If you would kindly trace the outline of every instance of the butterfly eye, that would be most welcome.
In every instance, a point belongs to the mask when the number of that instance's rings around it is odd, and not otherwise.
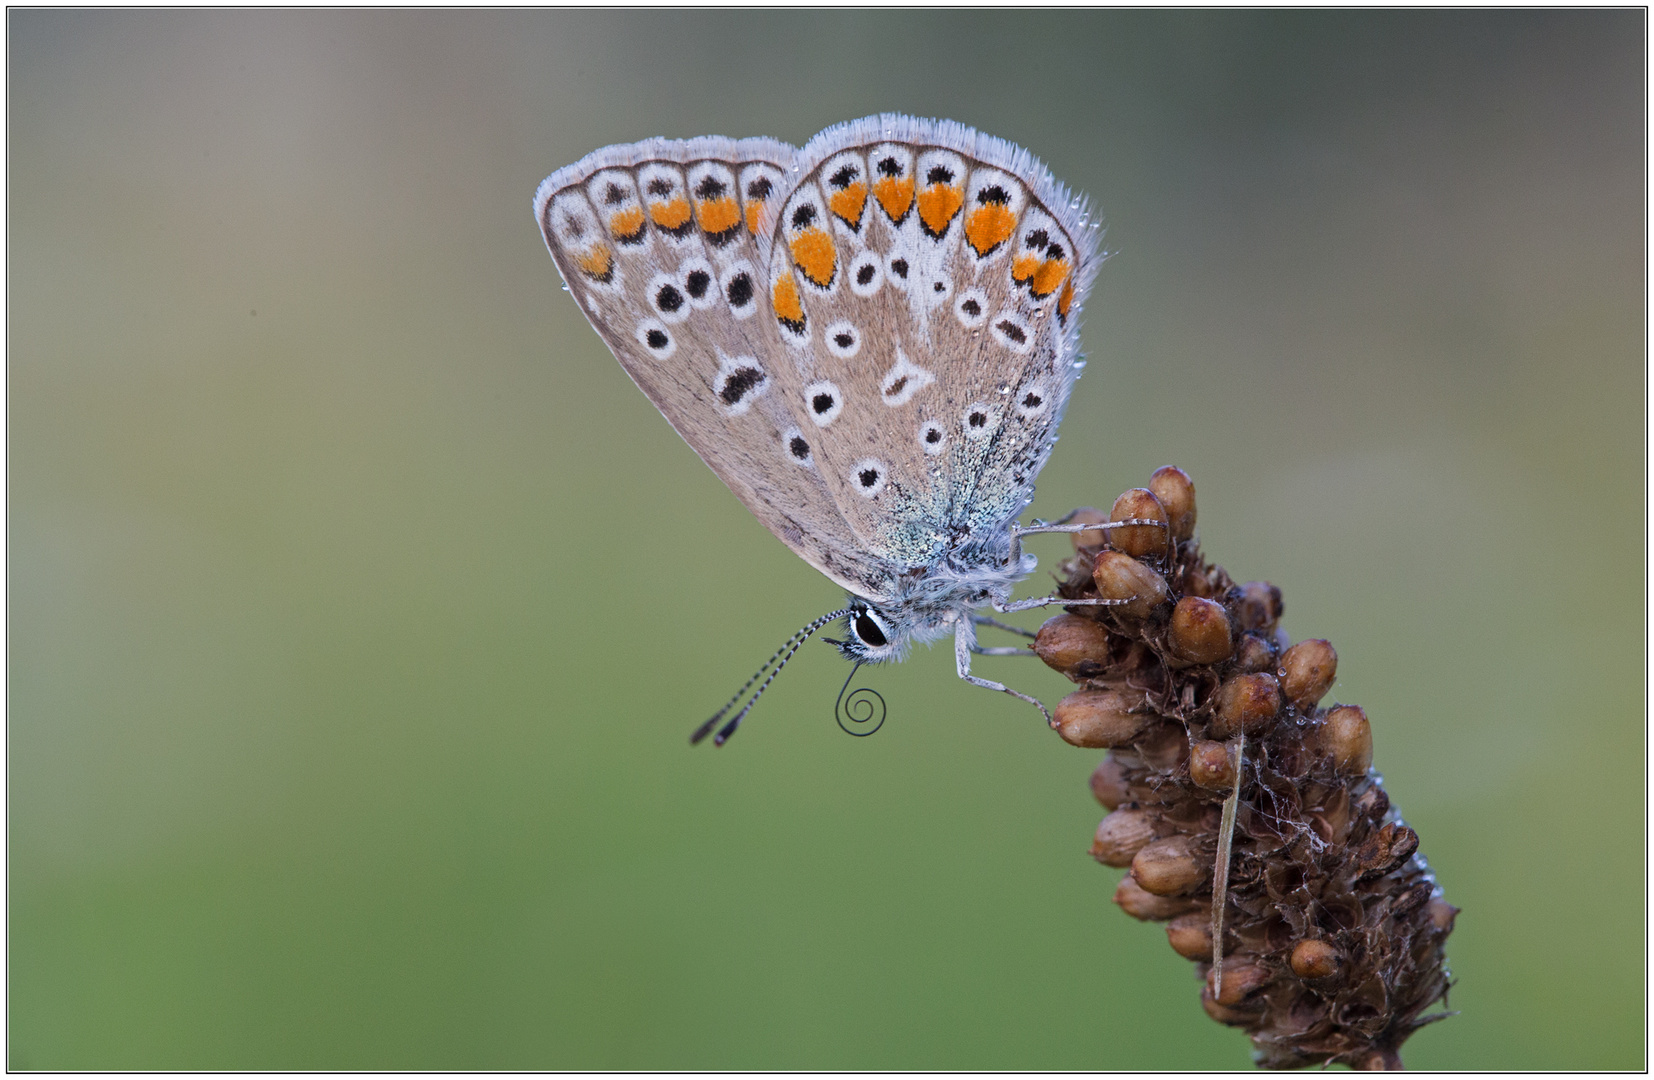
[[[853,616],[852,627],[858,638],[865,644],[876,648],[885,646],[889,644],[888,626],[870,609],[858,609]]]

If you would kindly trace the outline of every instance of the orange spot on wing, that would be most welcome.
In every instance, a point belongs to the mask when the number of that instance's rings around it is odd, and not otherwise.
[[[671,230],[680,228],[690,219],[691,210],[687,199],[681,197],[670,200],[655,203],[650,206],[650,218],[661,228]]]
[[[1067,259],[1045,260],[1034,275],[1030,285],[1034,296],[1043,297],[1051,294],[1067,279],[1070,269]]]
[[[644,212],[641,206],[634,205],[612,215],[610,219],[610,230],[616,238],[623,241],[632,239],[643,229],[645,221]]]
[[[1014,213],[1004,205],[989,203],[978,207],[966,218],[965,231],[967,239],[979,255],[985,255],[1005,241],[1014,230],[1017,221]]]
[[[848,185],[844,189],[833,194],[829,202],[829,209],[853,228],[858,227],[866,202],[867,189],[865,183],[859,181]]]
[[[964,199],[963,191],[957,187],[937,183],[918,194],[918,207],[921,221],[930,233],[938,236],[943,233],[962,207]]]
[[[914,181],[912,177],[898,179],[894,177],[883,177],[874,183],[873,190],[874,195],[892,221],[900,221],[907,213],[912,203],[914,191]]]
[[[825,231],[816,226],[804,230],[790,245],[795,263],[808,279],[817,285],[825,287],[831,284],[835,270],[836,254],[832,240]]]
[[[1057,305],[1058,315],[1065,319],[1068,315],[1072,304],[1074,293],[1074,288],[1072,279],[1065,283]]]
[[[765,203],[761,200],[750,200],[745,207],[745,220],[750,232],[755,235],[759,232],[759,219],[764,209]]]
[[[722,234],[737,225],[741,219],[741,211],[732,197],[703,200],[699,205],[699,223],[703,231],[710,234]]]
[[[595,279],[606,281],[611,272],[613,262],[612,253],[606,245],[597,244],[576,256],[575,260],[582,272]]]
[[[800,301],[796,284],[790,276],[784,276],[777,280],[772,291],[772,305],[779,319],[795,330],[802,330],[805,322],[805,316]]]
[[[1012,271],[1012,278],[1018,282],[1026,282],[1032,277],[1040,267],[1041,261],[1038,255],[1030,254],[1024,254],[1016,257],[1013,262]]]

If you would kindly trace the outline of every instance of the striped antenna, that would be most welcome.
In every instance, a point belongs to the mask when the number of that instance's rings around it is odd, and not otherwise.
[[[754,674],[727,703],[693,733],[690,740],[692,745],[700,743],[762,676],[763,682],[746,703],[718,732],[714,740],[715,745],[723,745],[732,735],[780,671],[803,644],[816,632],[831,621],[849,614],[851,609],[845,608],[819,617],[792,635]]]

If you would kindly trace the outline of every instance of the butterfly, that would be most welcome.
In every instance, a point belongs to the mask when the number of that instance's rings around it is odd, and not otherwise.
[[[954,122],[887,114],[835,125],[798,148],[768,138],[652,140],[600,149],[549,176],[535,193],[534,213],[567,289],[633,380],[709,467],[774,535],[848,593],[847,605],[801,628],[691,740],[698,743],[763,678],[762,686],[716,733],[721,746],[798,647],[829,621],[845,620],[840,650],[856,664],[900,660],[913,644],[953,636],[959,678],[1042,706],[1035,698],[971,673],[973,654],[1029,654],[1027,649],[981,647],[975,629],[984,623],[1027,634],[982,615],[1076,602],[1055,597],[1012,601],[1012,588],[1037,565],[1019,539],[1031,533],[1095,529],[1097,525],[1019,524],[1083,363],[1078,354],[1080,310],[1101,260],[1098,226],[1085,207],[1025,149]]]

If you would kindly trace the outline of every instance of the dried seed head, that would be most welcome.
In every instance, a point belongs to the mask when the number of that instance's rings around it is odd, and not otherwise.
[[[1092,793],[1100,804],[1112,811],[1128,800],[1129,796],[1123,768],[1120,762],[1111,756],[1098,765],[1091,776],[1090,785]]]
[[[1238,675],[1222,684],[1213,696],[1213,715],[1210,727],[1211,734],[1218,739],[1227,739],[1239,734],[1257,736],[1268,730],[1281,708],[1282,702],[1279,684],[1274,676],[1266,673]]]
[[[1336,653],[1330,643],[1324,639],[1309,639],[1287,648],[1281,656],[1279,674],[1287,700],[1303,711],[1309,711],[1328,692],[1336,679],[1337,659]]]
[[[1093,677],[1105,669],[1109,656],[1109,635],[1105,628],[1091,619],[1066,613],[1053,616],[1041,626],[1033,646],[1034,652],[1050,667],[1072,678],[1081,679]]]
[[[1108,609],[1119,617],[1141,620],[1145,618],[1169,597],[1169,588],[1164,577],[1136,559],[1119,551],[1105,550],[1096,557],[1093,569],[1093,580],[1101,598],[1128,602]]]
[[[1173,836],[1151,842],[1137,852],[1131,863],[1131,875],[1145,891],[1160,896],[1174,896],[1186,893],[1208,880],[1210,868],[1193,853],[1190,837]]]
[[[1176,604],[1171,617],[1168,638],[1170,649],[1177,657],[1194,664],[1213,664],[1228,658],[1232,652],[1231,630],[1226,611],[1222,605],[1214,601],[1192,596],[1185,596]]]
[[[1129,915],[1143,921],[1165,921],[1180,915],[1199,910],[1200,905],[1192,899],[1157,896],[1144,890],[1129,873],[1121,881],[1113,897],[1115,903]]]
[[[1059,703],[1053,712],[1051,725],[1064,740],[1075,746],[1094,748],[1126,746],[1154,719],[1152,714],[1131,712],[1143,702],[1141,696],[1113,690],[1083,689],[1070,694]]]
[[[1180,541],[1187,540],[1193,536],[1196,520],[1195,490],[1192,481],[1184,471],[1174,466],[1163,466],[1152,475],[1147,489],[1154,494],[1167,514],[1173,539]]]
[[[1325,979],[1338,973],[1342,965],[1342,956],[1336,948],[1324,940],[1306,939],[1298,943],[1291,952],[1289,963],[1294,973],[1301,979],[1310,980]]]
[[[1232,788],[1235,776],[1233,758],[1226,743],[1208,740],[1200,740],[1193,743],[1190,750],[1189,769],[1191,779],[1202,788],[1227,791]]]
[[[1110,530],[1110,547],[1136,557],[1163,555],[1168,545],[1168,528],[1144,525],[1123,527]],[[1152,491],[1144,488],[1134,488],[1125,492],[1114,501],[1110,521],[1141,519],[1168,522],[1167,513]]]
[[[1106,865],[1123,868],[1132,865],[1133,858],[1153,839],[1155,816],[1144,810],[1125,809],[1112,812],[1099,823],[1091,848],[1091,854],[1097,861]]]
[[[1206,913],[1191,913],[1176,917],[1167,924],[1167,934],[1170,945],[1181,957],[1196,961],[1209,961],[1212,957],[1211,919]]]
[[[1108,530],[1088,530],[1070,534],[1071,540],[1076,552],[1086,549],[1100,549],[1108,545]],[[1105,523],[1111,520],[1108,514],[1096,507],[1081,507],[1073,512],[1067,519],[1068,524]]]
[[[1283,602],[1279,588],[1267,582],[1253,581],[1237,586],[1231,591],[1229,599],[1241,627],[1246,630],[1269,630],[1278,622],[1283,610]]]
[[[1335,770],[1341,775],[1352,776],[1365,775],[1372,762],[1373,746],[1370,724],[1363,709],[1357,706],[1344,705],[1333,708],[1326,715],[1318,737],[1319,747],[1332,757]]]
[[[1277,652],[1272,642],[1259,634],[1249,632],[1242,635],[1235,649],[1232,661],[1232,670],[1237,673],[1262,672],[1274,673],[1277,669]]]
[[[1218,1004],[1232,1007],[1240,1004],[1250,995],[1261,989],[1271,981],[1271,973],[1267,966],[1254,959],[1238,959],[1224,963],[1221,994],[1212,994],[1215,972],[1209,969],[1206,976],[1207,990]]]

